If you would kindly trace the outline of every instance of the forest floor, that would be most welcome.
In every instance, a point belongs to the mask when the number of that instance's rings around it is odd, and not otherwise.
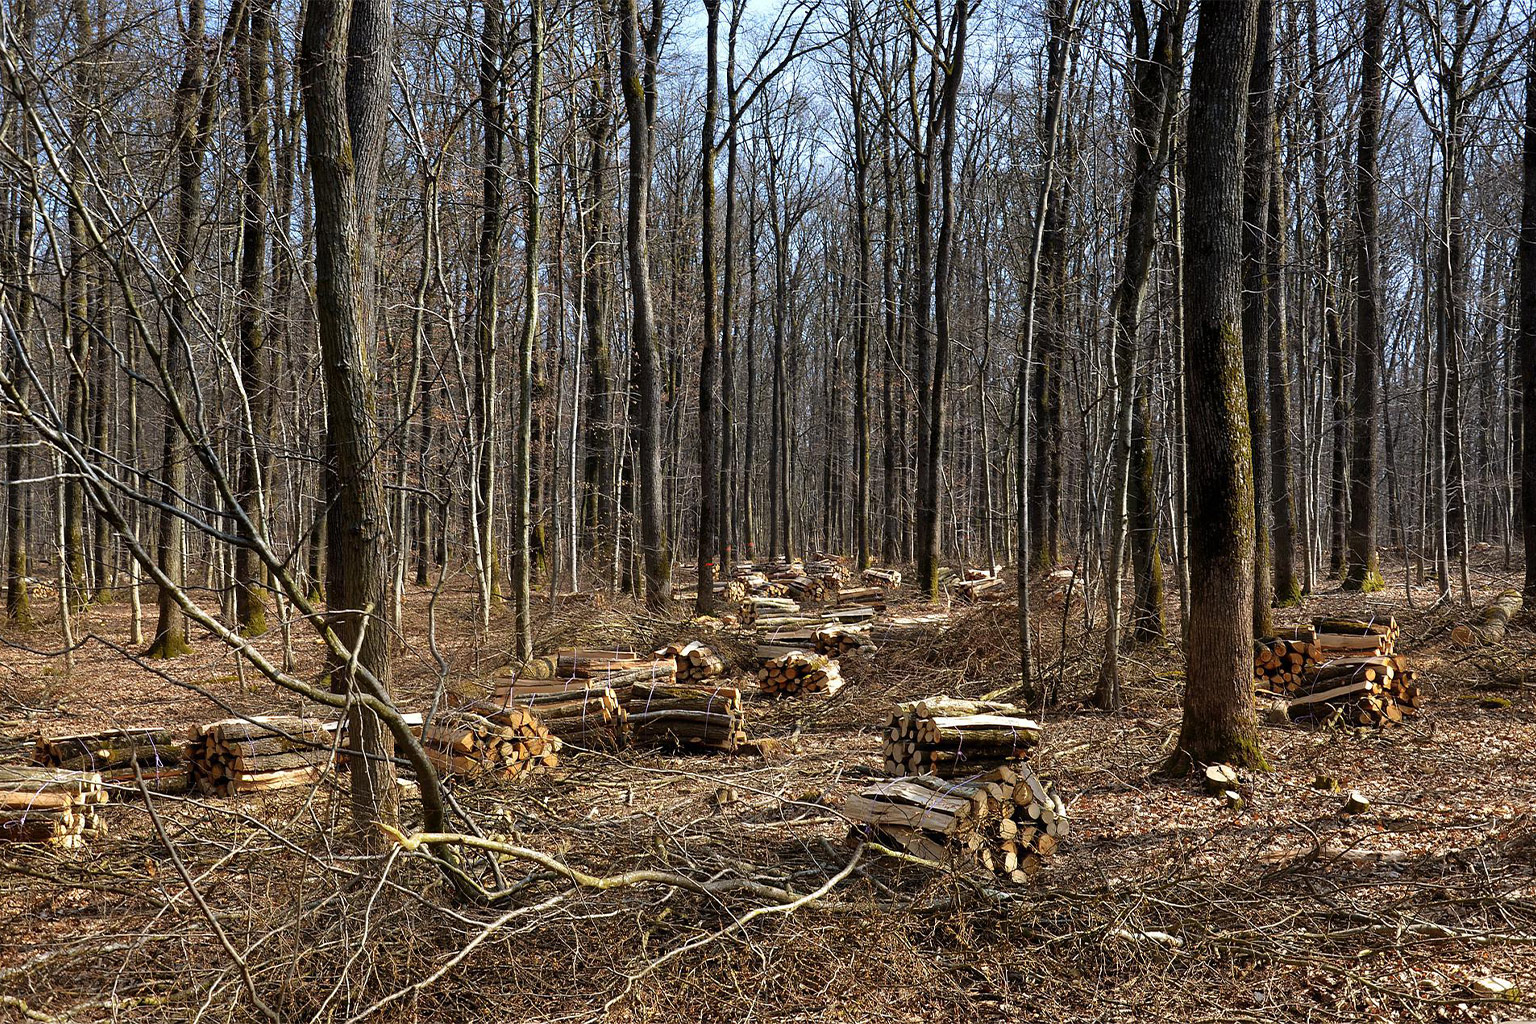
[[[1262,727],[1273,772],[1244,775],[1245,808],[1233,812],[1188,782],[1157,775],[1179,725],[1182,659],[1174,647],[1139,647],[1128,655],[1127,710],[1113,716],[1084,709],[1100,653],[1081,604],[1041,591],[1036,655],[1058,699],[1038,712],[1047,736],[1037,760],[1068,801],[1073,833],[1031,885],[1001,889],[868,855],[821,901],[731,924],[771,901],[739,893],[709,898],[650,883],[595,892],[533,876],[497,909],[457,903],[424,858],[393,853],[385,878],[359,870],[347,837],[345,789],[330,785],[229,800],[155,799],[158,825],[140,800],[108,806],[109,834],[71,852],[0,846],[0,1019],[376,1021],[1129,1021],[1177,1015],[1180,1021],[1515,1020],[1536,1014],[1536,632],[1522,620],[1499,647],[1453,648],[1448,631],[1470,615],[1462,606],[1425,613],[1434,590],[1416,586],[1407,605],[1401,564],[1388,568],[1389,589],[1362,599],[1330,583],[1276,620],[1301,623],[1317,613],[1391,613],[1432,702],[1415,720],[1384,731],[1304,731],[1287,724]],[[854,855],[837,805],[878,773],[881,730],[893,702],[942,692],[973,697],[1006,689],[1018,667],[1012,604],[956,611],[951,629],[844,662],[845,688],[830,701],[749,702],[749,731],[781,740],[766,756],[583,755],[509,784],[456,790],[486,830],[601,874],[650,866],[699,878],[741,876],[804,893],[823,887]],[[188,725],[242,712],[301,711],[294,698],[246,672],[210,637],[178,661],[143,665],[129,655],[126,605],[92,607],[74,627],[81,641],[67,669],[47,625],[0,646],[0,760],[25,759],[36,736],[122,725]],[[509,624],[499,612],[488,635],[477,629],[467,593],[410,597],[394,680],[404,709],[425,704],[440,680],[470,690],[501,662]],[[746,636],[713,636],[693,622],[661,622],[622,605],[543,619],[539,645],[621,643],[645,649],[682,636],[707,637],[725,651],[750,652]],[[1489,551],[1474,577],[1477,603],[1516,580]],[[1343,817],[1340,794],[1315,787],[1320,776],[1368,796],[1369,812]],[[1520,1000],[1482,1001],[1471,986],[1489,976],[1516,982]],[[293,658],[301,675],[318,669],[319,644],[295,629]],[[258,643],[280,661],[284,642],[276,630]],[[419,805],[406,801],[406,825],[419,823]]]

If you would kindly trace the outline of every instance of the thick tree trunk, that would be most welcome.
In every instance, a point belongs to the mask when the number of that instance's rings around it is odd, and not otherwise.
[[[1295,482],[1291,458],[1292,445],[1291,352],[1287,306],[1287,193],[1279,130],[1280,116],[1277,112],[1267,224],[1270,256],[1268,274],[1268,395],[1270,428],[1269,467],[1271,503],[1273,602],[1276,607],[1289,607],[1300,602],[1300,586],[1295,569],[1295,512],[1293,501]]]
[[[1526,42],[1522,209],[1518,248],[1519,326],[1518,346],[1521,378],[1520,407],[1523,444],[1521,454],[1521,502],[1525,565],[1524,596],[1527,607],[1536,602],[1536,32]]]
[[[507,123],[505,104],[504,61],[505,11],[501,0],[484,0],[479,56],[479,99],[484,131],[481,182],[481,217],[477,262],[474,421],[473,425],[475,478],[474,523],[479,576],[481,625],[488,626],[492,607],[501,602],[499,557],[495,526],[497,442],[497,360],[501,248],[503,225]]]
[[[720,464],[717,411],[719,366],[716,247],[716,193],[715,168],[718,152],[716,136],[719,84],[718,49],[721,0],[704,0],[707,15],[706,92],[701,148],[701,269],[703,281],[703,345],[700,365],[698,423],[699,427],[700,489],[697,541],[698,557],[698,581],[695,608],[699,615],[712,615],[715,606],[713,589],[719,545]]]
[[[1264,767],[1254,710],[1252,683],[1252,549],[1254,530],[1251,441],[1242,368],[1242,204],[1245,98],[1253,61],[1257,0],[1235,0],[1201,7],[1191,83],[1186,164],[1187,196],[1184,255],[1185,376],[1188,388],[1190,613],[1184,717],[1171,768],[1185,771],[1193,764],[1220,762]]]
[[[541,499],[534,505],[535,491],[541,492],[533,459],[535,395],[544,389],[535,387],[534,353],[539,333],[539,280],[542,204],[540,195],[543,135],[544,89],[543,77],[545,38],[544,0],[532,0],[529,18],[530,73],[526,143],[525,192],[526,219],[525,232],[524,316],[517,352],[517,384],[516,431],[513,462],[514,488],[512,513],[512,579],[514,610],[514,659],[520,664],[532,658],[531,581],[534,559],[545,550],[541,534],[535,552],[532,514],[546,506]]]

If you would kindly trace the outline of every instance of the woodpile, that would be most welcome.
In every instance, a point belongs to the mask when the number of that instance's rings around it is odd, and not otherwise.
[[[634,685],[627,704],[628,717],[636,742],[682,750],[703,749],[731,752],[746,740],[745,719],[740,691],[734,687],[688,685],[672,682],[641,682]]]
[[[556,766],[562,743],[532,709],[519,705],[499,707],[488,703],[478,703],[441,712],[424,726],[422,740],[428,757],[439,772],[446,775],[515,777],[530,769]]]
[[[720,604],[729,605],[738,605],[746,601],[750,595],[748,587],[744,581],[737,579],[730,579],[714,583],[714,591]]]
[[[1344,655],[1353,656],[1389,656],[1395,653],[1399,628],[1394,618],[1389,616],[1385,619],[1318,618],[1313,620],[1314,641],[1325,657]]]
[[[872,567],[863,570],[860,575],[861,580],[867,584],[887,590],[893,590],[901,587],[902,577],[900,571],[893,569],[883,569]]]
[[[1322,649],[1308,638],[1277,636],[1254,642],[1254,682],[1256,690],[1275,694],[1291,692],[1304,681],[1322,660]]]
[[[975,603],[985,600],[998,600],[1007,597],[1007,588],[1004,580],[995,576],[989,576],[976,579],[970,579],[954,582],[951,587],[952,592],[960,599],[968,603]]]
[[[64,848],[77,848],[85,845],[87,833],[104,832],[104,826],[94,809],[108,798],[99,773],[55,768],[0,765],[0,842],[41,844]]]
[[[188,790],[191,780],[188,742],[185,733],[157,728],[131,728],[90,733],[39,738],[34,748],[34,761],[40,766],[98,773],[109,792],[122,796],[137,796],[137,784],[140,777],[148,789],[159,793],[182,794]]]
[[[790,599],[765,596],[751,596],[741,607],[739,614],[740,622],[746,626],[776,624],[784,618],[798,615],[801,609],[799,603]]]
[[[932,774],[946,779],[966,776],[1027,760],[1040,743],[1041,728],[1020,709],[1012,705],[939,696],[898,705],[887,726],[884,739],[884,764],[887,774],[895,776]]]
[[[1288,711],[1291,718],[1319,724],[1342,724],[1364,726],[1379,726],[1397,723],[1415,714],[1426,700],[1406,659],[1398,655],[1338,657],[1321,663],[1304,681],[1284,691],[1289,700]]]
[[[189,745],[193,781],[205,795],[227,796],[307,785],[319,780],[333,760],[333,738],[323,721],[287,715],[227,719],[201,726]]]
[[[860,607],[867,607],[873,612],[885,611],[884,589],[876,586],[844,587],[837,592],[834,607],[841,609],[850,609]]]
[[[763,661],[756,675],[760,691],[767,696],[786,697],[823,693],[829,696],[837,693],[843,683],[838,663],[827,656],[805,651],[792,651]]]
[[[548,731],[567,748],[617,750],[627,745],[630,732],[625,707],[613,687],[586,679],[528,680],[509,678],[499,681],[493,697],[494,705],[503,708],[517,707],[532,712]]]
[[[697,641],[673,643],[654,653],[657,660],[671,658],[675,664],[675,678],[680,683],[697,683],[724,675],[726,667],[723,659],[709,647]]]
[[[983,873],[1017,883],[1029,882],[1070,830],[1066,808],[1051,786],[1024,763],[999,767],[963,780],[948,780],[925,774],[879,782],[845,801],[843,814],[866,828],[870,837],[932,862]]]
[[[822,627],[814,631],[812,636],[813,650],[817,653],[833,658],[840,658],[846,655],[856,653],[871,653],[875,647],[869,640],[867,627],[836,624]]]
[[[1452,641],[1460,647],[1469,647],[1481,643],[1497,643],[1504,639],[1509,622],[1521,613],[1523,605],[1523,598],[1519,590],[1508,589],[1495,596],[1479,613],[1471,624],[1460,624],[1453,628],[1451,635]]]

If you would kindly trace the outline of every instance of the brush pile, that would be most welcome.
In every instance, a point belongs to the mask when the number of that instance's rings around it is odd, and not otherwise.
[[[108,798],[98,773],[53,768],[0,765],[0,842],[41,844],[64,848],[77,848],[85,845],[87,833],[104,831],[104,826],[94,809]]]
[[[132,728],[91,733],[39,738],[34,748],[34,762],[45,767],[96,772],[113,793],[136,796],[138,779],[151,791],[169,794],[184,794],[191,782],[188,743],[185,735],[177,731],[154,728]]]
[[[307,785],[320,779],[333,760],[333,738],[322,720],[286,715],[227,719],[201,726],[189,745],[193,781],[204,795],[227,796]]]
[[[447,775],[515,777],[532,768],[556,766],[562,743],[531,709],[517,705],[499,707],[490,703],[477,703],[441,712],[424,726],[422,740],[426,753],[439,772]]]
[[[519,708],[533,713],[541,724],[567,748],[617,750],[627,745],[629,738],[627,713],[614,689],[608,685],[581,678],[543,680],[508,677],[500,680],[493,696],[493,705],[503,708]]]
[[[658,682],[637,682],[630,693],[626,710],[636,743],[681,750],[700,749],[731,752],[746,740],[745,719],[740,691],[734,687]]]
[[[765,696],[790,697],[806,694],[826,693],[830,697],[842,687],[842,679],[838,663],[825,655],[796,650],[763,661],[757,673],[758,686]]]
[[[893,776],[933,774],[942,778],[959,778],[1001,767],[1014,767],[1029,758],[1040,743],[1041,727],[1013,705],[937,696],[898,705],[885,730],[884,747],[884,771]]]
[[[922,859],[961,869],[972,870],[1017,883],[1025,883],[1038,872],[1069,829],[1066,807],[1050,786],[1026,764],[1005,765],[961,780],[944,780],[929,774],[879,781],[846,801],[842,813],[860,825],[871,838],[895,846]]]

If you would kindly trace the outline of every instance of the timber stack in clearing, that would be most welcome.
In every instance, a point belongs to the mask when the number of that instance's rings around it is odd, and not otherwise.
[[[675,661],[675,679],[682,684],[698,683],[724,675],[726,667],[723,659],[709,647],[697,641],[673,643],[655,652],[656,660],[671,658]]]
[[[746,740],[745,719],[740,691],[734,687],[683,684],[670,681],[638,682],[633,685],[627,705],[628,718],[638,742],[685,751],[693,749],[733,752]]]
[[[189,745],[193,781],[205,795],[226,796],[305,785],[319,780],[332,762],[334,741],[325,723],[318,719],[284,715],[226,719],[201,726]]]
[[[499,707],[489,703],[477,703],[441,712],[424,725],[422,743],[435,768],[444,775],[515,777],[535,767],[556,767],[562,743],[532,710],[521,706]]]
[[[805,651],[795,650],[764,660],[757,673],[757,682],[762,693],[767,696],[786,697],[823,693],[829,696],[836,694],[843,683],[838,663],[827,656]]]
[[[1001,766],[962,780],[945,780],[929,774],[878,781],[844,803],[843,813],[871,838],[888,843],[926,861],[984,873],[1022,884],[1035,875],[1069,830],[1068,814],[1060,796],[1025,763]]]
[[[99,773],[50,768],[3,765],[0,769],[0,842],[40,844],[64,848],[77,848],[85,845],[87,833],[104,831],[104,825],[94,809],[108,799]]]
[[[1013,705],[937,696],[898,705],[886,728],[883,750],[886,773],[897,776],[931,774],[943,778],[964,777],[1006,766],[1014,767],[1029,758],[1040,743],[1041,727]]]
[[[533,713],[549,732],[567,746],[584,749],[618,750],[627,745],[630,735],[627,713],[615,690],[609,685],[583,678],[541,680],[507,677],[499,681],[493,697],[494,705],[504,708],[518,707]]]
[[[190,785],[189,745],[186,733],[158,728],[132,728],[39,738],[33,752],[34,762],[40,766],[98,773],[110,792],[136,796],[139,779],[151,791],[167,794],[184,794]]]

